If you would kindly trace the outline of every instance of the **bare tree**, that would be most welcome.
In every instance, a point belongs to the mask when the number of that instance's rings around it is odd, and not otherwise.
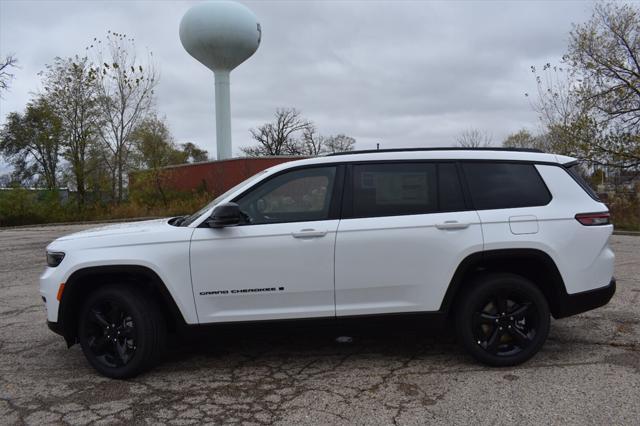
[[[301,139],[299,144],[300,146],[300,150],[302,155],[313,156],[317,156],[322,154],[325,150],[325,144],[326,140],[324,136],[318,134],[316,127],[312,124],[310,124],[303,130]]]
[[[248,156],[266,156],[289,155],[302,155],[300,145],[295,136],[298,133],[308,130],[312,123],[302,117],[301,113],[294,108],[276,109],[274,121],[250,130],[252,137],[257,142],[256,146],[240,148]]]
[[[537,90],[537,94],[534,98],[525,92],[525,96],[530,97],[532,109],[537,112],[542,129],[540,142],[544,142],[542,149],[548,152],[577,156],[581,158],[587,158],[585,146],[594,139],[599,137],[598,130],[586,109],[582,107],[575,89],[575,74],[564,67],[547,63],[540,70],[532,65],[531,70],[535,77]]]
[[[355,139],[351,137],[341,134],[330,136],[325,136],[318,133],[316,127],[311,125],[303,131],[302,137],[299,143],[299,151],[304,155],[311,156],[315,156],[340,152],[352,151],[355,146]]]
[[[558,125],[567,127],[576,121],[585,112],[579,106],[579,99],[575,92],[572,88],[574,77],[570,71],[563,67],[547,63],[543,65],[541,72],[536,66],[531,66],[531,71],[535,76],[537,92],[537,97],[531,99],[531,107],[538,113],[540,121],[545,128]],[[525,96],[529,97],[529,93],[525,93]]]
[[[18,62],[16,57],[12,55],[7,55],[4,59],[0,60],[0,94],[9,88],[10,82],[14,79],[14,74],[9,71],[12,67],[13,68],[17,67]]]
[[[354,138],[347,136],[343,134],[339,134],[334,136],[330,136],[324,139],[324,152],[331,153],[336,153],[341,152],[352,151],[355,147],[356,140]]]
[[[95,67],[99,105],[104,123],[99,135],[109,149],[111,155],[105,159],[112,173],[112,196],[118,202],[122,201],[124,182],[128,168],[128,157],[132,142],[131,135],[136,126],[145,118],[152,107],[154,96],[154,90],[158,81],[158,75],[150,53],[144,64],[137,59],[134,40],[122,34],[109,31],[105,43],[94,39],[97,61],[99,65]]]
[[[47,98],[60,118],[63,131],[63,156],[68,162],[77,192],[79,206],[84,206],[86,199],[87,153],[90,144],[95,142],[100,129],[100,114],[96,84],[96,72],[86,57],[82,58],[77,57],[71,58],[55,58],[53,64],[47,65],[44,84]]]
[[[492,143],[492,137],[485,132],[481,131],[477,129],[468,129],[460,133],[456,138],[456,143],[459,147],[468,148],[490,147]]]

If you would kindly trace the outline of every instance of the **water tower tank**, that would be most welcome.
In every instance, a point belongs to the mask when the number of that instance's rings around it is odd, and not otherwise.
[[[189,54],[213,71],[215,78],[215,94],[217,158],[222,159],[230,158],[232,153],[231,144],[230,87],[229,72],[250,57],[258,48],[261,38],[261,28],[255,15],[247,7],[232,1],[215,1],[197,4],[188,10],[181,20],[179,34],[183,46]]]

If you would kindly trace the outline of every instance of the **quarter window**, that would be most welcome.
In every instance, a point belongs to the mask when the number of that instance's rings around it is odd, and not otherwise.
[[[282,174],[270,179],[236,200],[241,210],[247,217],[247,222],[253,224],[292,222],[320,220],[328,219],[336,171],[336,167],[319,167],[292,171]]]
[[[578,163],[574,163],[576,164],[569,166],[566,170],[573,178],[583,189],[588,195],[596,201],[601,202],[601,201],[596,191],[593,190],[593,189],[584,177],[583,171]]]
[[[479,210],[541,206],[548,204],[551,199],[550,193],[533,164],[481,162],[477,163],[464,163],[463,167],[475,208]]]

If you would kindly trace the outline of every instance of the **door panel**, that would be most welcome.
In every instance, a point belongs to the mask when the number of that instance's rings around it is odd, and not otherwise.
[[[482,235],[477,212],[439,213],[419,215],[377,218],[343,219],[339,226],[336,244],[336,316],[342,316],[381,313],[435,311],[439,309],[451,279],[459,263],[469,254],[482,250]],[[439,228],[441,224],[453,222],[464,223],[465,227]]]
[[[322,166],[289,170],[266,178],[235,200],[245,216],[244,223],[239,226],[219,229],[199,228],[194,231],[190,254],[194,295],[200,322],[238,321],[335,316],[334,285],[334,253],[336,232],[338,227],[337,200],[341,194],[342,167]]]
[[[355,165],[349,170],[343,209],[345,216],[339,224],[336,246],[336,316],[402,312],[438,311],[457,265],[469,254],[482,250],[482,235],[477,212],[469,210],[461,187],[459,170],[454,162],[387,162]]]
[[[225,321],[238,321],[303,317],[322,317],[335,315],[334,295],[334,273],[333,262],[335,239],[338,220],[242,226],[217,229],[199,228],[194,231],[191,247],[192,279],[198,314],[201,323]],[[293,234],[315,232],[315,236],[297,237]]]

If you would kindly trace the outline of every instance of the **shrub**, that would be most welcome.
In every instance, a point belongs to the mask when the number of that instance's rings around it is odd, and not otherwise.
[[[0,226],[11,226],[63,222],[92,221],[146,217],[163,217],[190,214],[196,211],[213,199],[213,196],[205,192],[172,192],[167,194],[166,202],[159,202],[151,193],[137,192],[132,193],[130,199],[119,204],[96,202],[81,207],[73,200],[62,201],[59,193],[52,191],[33,191],[22,188],[12,188],[0,191]]]
[[[617,193],[609,197],[607,204],[610,210],[612,221],[617,229],[623,230],[640,231],[640,198],[638,197],[640,188],[637,188],[636,191],[628,193]]]

